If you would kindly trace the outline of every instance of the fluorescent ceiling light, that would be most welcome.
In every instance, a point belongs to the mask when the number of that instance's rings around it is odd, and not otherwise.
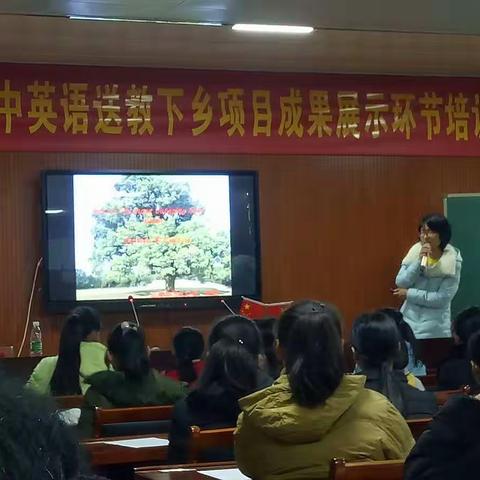
[[[72,20],[81,20],[100,21],[119,22],[142,23],[170,24],[177,25],[207,26],[213,26],[218,27],[223,25],[221,23],[207,22],[199,22],[177,21],[170,21],[143,19],[116,18],[104,17],[73,16],[72,16],[67,17]]]
[[[232,26],[233,30],[250,32],[273,33],[300,34],[307,34],[313,32],[314,28],[307,26],[274,25],[248,24],[236,24]]]
[[[102,21],[122,22],[143,23],[153,23],[155,22],[151,20],[137,19],[113,18],[103,17],[98,17],[78,16],[69,16],[68,18],[72,20],[79,20]]]

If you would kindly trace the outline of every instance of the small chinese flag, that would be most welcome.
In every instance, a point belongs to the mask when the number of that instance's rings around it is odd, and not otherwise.
[[[274,303],[265,303],[245,297],[242,297],[242,301],[240,307],[240,314],[253,320],[268,317],[278,317],[291,305],[291,301],[286,302]]]

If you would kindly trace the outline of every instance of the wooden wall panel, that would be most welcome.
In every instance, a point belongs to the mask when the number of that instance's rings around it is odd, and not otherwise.
[[[128,169],[164,170],[175,169],[258,169],[260,180],[260,211],[264,300],[271,301],[312,297],[329,300],[337,304],[344,314],[348,328],[354,316],[366,309],[395,304],[389,291],[400,261],[407,249],[416,239],[416,223],[424,212],[442,210],[442,197],[448,193],[480,191],[480,160],[472,158],[345,157],[298,156],[225,156],[149,154],[111,154],[11,153],[0,155],[0,210],[1,214],[0,243],[0,345],[13,344],[17,347],[21,339],[34,267],[41,254],[40,209],[41,190],[40,171],[47,169]],[[162,312],[143,316],[150,344],[169,348],[171,336],[180,325],[193,324],[207,332],[213,318],[224,312],[196,311],[192,312]],[[48,318],[41,306],[40,293],[37,289],[32,317],[42,320],[46,352],[55,352],[61,317]],[[105,330],[129,315],[116,315],[105,317]]]

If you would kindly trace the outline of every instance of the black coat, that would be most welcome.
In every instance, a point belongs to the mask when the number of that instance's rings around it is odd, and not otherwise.
[[[408,384],[406,377],[402,371],[391,372],[393,382],[399,391],[403,401],[404,409],[401,413],[407,419],[431,417],[438,411],[438,408],[435,396],[432,392],[419,390]],[[382,383],[380,379],[380,373],[379,369],[370,369],[359,372],[367,377],[365,387],[376,391],[382,394]]]
[[[191,433],[190,426],[197,426],[203,429],[230,428],[235,427],[240,410],[237,397],[218,384],[212,384],[202,389],[196,389],[189,393],[187,397],[178,401],[175,405],[170,428],[169,439],[168,463],[175,464],[187,462],[189,444]],[[210,452],[201,461],[229,461],[234,459],[234,454],[232,449]],[[262,373],[259,375],[257,391],[271,385],[274,381],[268,376]]]
[[[476,478],[480,453],[480,401],[470,397],[457,397],[452,399],[444,406],[433,420],[429,430],[422,434],[406,461],[405,468],[405,480],[460,480]]]
[[[437,377],[439,390],[444,390],[459,389],[466,385],[471,386],[473,390],[477,390],[478,386],[473,376],[470,362],[467,356],[466,346],[462,345],[459,345],[452,348],[449,357],[442,362],[438,369]]]

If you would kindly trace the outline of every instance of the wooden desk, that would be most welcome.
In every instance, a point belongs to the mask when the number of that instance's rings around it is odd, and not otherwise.
[[[213,479],[199,472],[210,470],[233,469],[238,468],[235,463],[226,463],[208,467],[199,465],[201,466],[182,471],[162,471],[161,469],[155,470],[148,470],[144,469],[141,471],[135,471],[135,480],[209,480]]]
[[[93,467],[106,466],[131,465],[138,465],[148,463],[153,464],[166,461],[168,450],[168,446],[163,446],[134,448],[108,444],[106,442],[117,440],[129,440],[139,438],[147,438],[151,437],[162,438],[168,438],[168,435],[156,434],[154,435],[146,435],[122,437],[116,437],[100,438],[88,440],[81,443],[88,453]]]

